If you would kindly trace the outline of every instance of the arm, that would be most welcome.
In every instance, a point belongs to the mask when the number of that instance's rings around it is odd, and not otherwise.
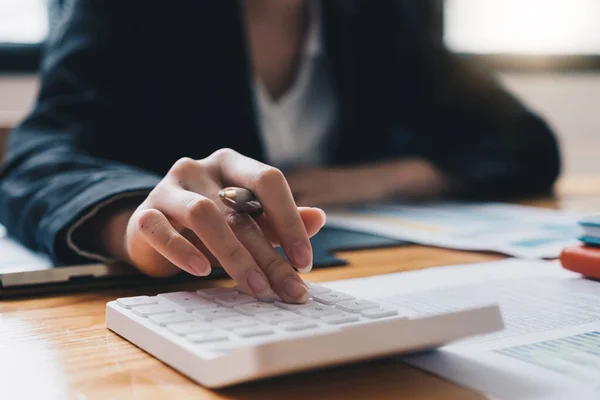
[[[546,123],[501,87],[489,72],[462,61],[445,49],[439,25],[439,0],[391,0],[384,2],[364,2],[365,8],[375,8],[377,12],[368,31],[379,35],[370,39],[384,53],[379,57],[384,61],[376,64],[377,78],[374,87],[379,87],[385,100],[386,117],[390,122],[388,131],[384,131],[379,154],[370,164],[355,166],[305,170],[292,173],[288,178],[298,204],[319,206],[374,201],[394,197],[415,199],[454,196],[466,198],[493,198],[539,194],[550,190],[560,171],[560,160],[556,138]]]
[[[35,106],[30,115],[10,134],[5,164],[0,176],[0,222],[5,225],[10,233],[28,246],[49,254],[58,263],[82,262],[82,257],[67,244],[66,233],[69,227],[83,215],[105,200],[124,193],[142,191],[149,192],[161,178],[135,167],[95,157],[86,148],[86,136],[92,134],[100,137],[102,131],[119,129],[124,137],[135,127],[135,93],[131,81],[135,67],[133,35],[127,26],[130,7],[124,3],[88,0],[74,2],[66,11],[67,18],[48,40],[48,46],[40,71],[41,86]]]
[[[411,82],[397,100],[404,107],[410,97],[410,129],[415,132],[414,140],[411,146],[413,153],[426,159],[455,182],[459,195],[473,197],[519,196],[549,191],[560,173],[560,158],[556,138],[547,124],[499,85],[489,72],[461,60],[449,52],[435,35],[417,27],[410,38],[402,37],[407,32],[396,32],[398,48],[396,65],[409,64],[403,73],[412,76]],[[409,16],[418,23],[422,15],[415,9],[415,14]]]
[[[416,157],[377,162],[355,166],[341,166],[330,168],[316,168],[306,169],[292,173],[287,178],[298,205],[303,206],[311,205],[318,206],[342,205],[352,203],[363,203],[393,198],[410,199],[428,199],[440,197],[454,192],[453,181],[433,164],[422,158]]]
[[[312,250],[309,239],[324,225],[324,213],[316,209],[298,209],[281,171],[224,148],[201,160],[181,158],[162,178],[133,166],[93,156],[94,142],[111,129],[119,129],[117,136],[125,138],[136,129],[136,42],[128,27],[136,22],[131,9],[139,3],[98,0],[74,1],[71,16],[51,40],[42,70],[42,87],[34,112],[12,133],[7,162],[0,178],[0,220],[14,236],[29,246],[50,254],[56,262],[68,264],[87,256],[69,246],[69,236],[76,242],[87,239],[83,247],[93,252],[98,251],[130,263],[149,276],[164,277],[184,271],[197,276],[206,276],[218,262],[237,283],[243,291],[254,296],[264,296],[274,292],[287,302],[305,302],[309,291],[296,270],[308,272],[312,265]],[[248,215],[232,212],[218,200],[218,190],[228,186],[247,187],[257,195],[266,212],[255,219]],[[273,248],[279,244],[287,255],[286,260]]]

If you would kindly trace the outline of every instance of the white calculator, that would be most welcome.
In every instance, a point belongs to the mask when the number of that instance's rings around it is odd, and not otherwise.
[[[505,327],[498,305],[494,305],[414,319],[404,317],[391,305],[362,299],[318,285],[309,283],[310,299],[304,304],[299,305],[284,303],[275,295],[258,299],[239,292],[234,288],[216,288],[187,292],[166,293],[155,296],[141,296],[118,299],[107,304],[106,323],[108,328],[205,387],[218,388],[263,378],[313,369],[437,348],[447,343],[474,335],[494,332]]]

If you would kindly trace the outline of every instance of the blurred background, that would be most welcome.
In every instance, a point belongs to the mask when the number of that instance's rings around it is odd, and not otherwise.
[[[596,174],[600,171],[600,158],[597,154],[600,148],[600,31],[600,0],[420,0],[430,8],[432,16],[447,47],[469,62],[482,63],[491,69],[506,86],[532,108],[544,115],[559,134],[565,157],[564,176],[582,176]],[[14,124],[28,111],[37,87],[36,70],[44,40],[61,18],[60,8],[64,0],[0,0],[0,130],[5,130]]]

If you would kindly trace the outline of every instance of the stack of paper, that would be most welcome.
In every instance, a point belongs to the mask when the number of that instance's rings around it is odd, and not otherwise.
[[[371,233],[420,244],[465,250],[494,251],[512,256],[531,259],[557,258],[564,247],[576,243],[581,230],[577,223],[581,216],[577,214],[554,210],[498,203],[459,203],[444,202],[421,205],[377,205],[340,209],[328,210],[328,226],[348,229]]]
[[[391,303],[402,309],[407,316],[427,315],[465,308],[476,305],[499,304],[505,320],[506,329],[498,333],[477,337],[447,346],[437,351],[417,355],[404,359],[408,363],[430,371],[458,383],[504,400],[555,399],[600,400],[600,283],[584,279],[580,275],[564,270],[558,262],[513,260],[499,262],[454,266],[327,283],[329,287],[365,298]]]
[[[22,272],[53,268],[53,265],[48,257],[40,253],[33,252],[6,235],[6,229],[0,224],[0,273]]]

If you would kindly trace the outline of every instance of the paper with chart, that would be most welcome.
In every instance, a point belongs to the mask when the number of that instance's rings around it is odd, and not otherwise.
[[[494,251],[517,257],[534,259],[557,258],[564,247],[576,243],[581,230],[577,223],[581,215],[555,210],[499,203],[465,203],[443,202],[418,205],[369,205],[344,209],[327,210],[327,222],[328,226],[366,232],[426,245],[476,251]]]
[[[600,283],[583,279],[577,274],[565,270],[556,262],[517,260],[512,259],[498,262],[446,267],[326,283],[325,286],[361,297],[394,304],[408,316],[428,315],[462,309],[479,305],[500,304],[506,328],[500,332],[468,339],[449,345],[437,351],[406,357],[404,361],[464,385],[504,400],[573,399],[600,399]]]

